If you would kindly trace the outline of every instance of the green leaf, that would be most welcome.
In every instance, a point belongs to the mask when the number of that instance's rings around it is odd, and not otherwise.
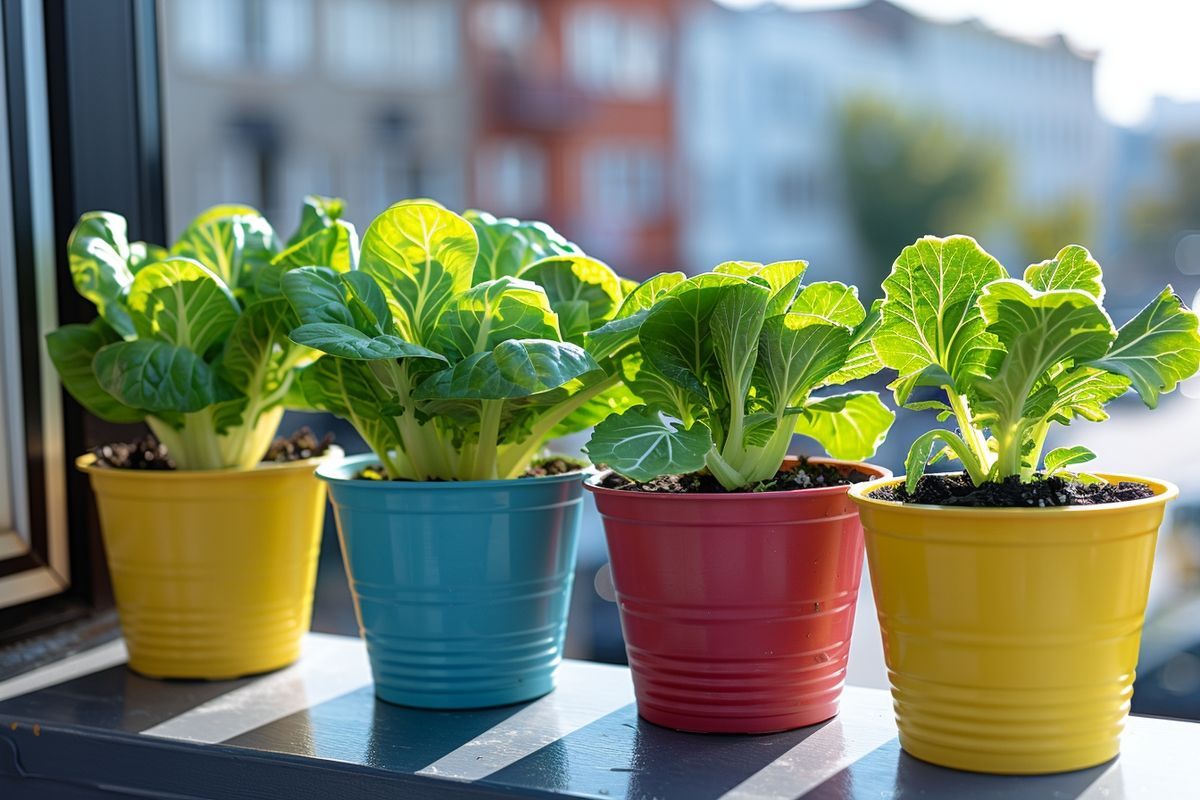
[[[243,395],[230,402],[229,407],[221,410],[219,423],[226,428],[258,420],[244,420],[243,416],[254,395],[257,415],[277,406],[285,399],[279,392],[287,392],[291,372],[305,351],[291,342],[288,334],[298,323],[295,313],[283,298],[274,298],[250,304],[238,319],[226,341],[218,369],[219,377],[230,385],[242,389]]]
[[[867,313],[858,298],[856,288],[837,282],[817,282],[808,285],[799,291],[791,306],[791,313],[804,314],[817,317],[826,322],[854,329],[866,319]]]
[[[450,300],[445,307],[438,328],[437,348],[448,355],[453,362],[476,353],[490,351],[506,339],[560,339],[558,324],[545,290],[535,283],[509,276],[479,284]]]
[[[430,376],[417,389],[414,396],[418,398],[463,398],[490,400],[523,398],[555,389],[575,379],[600,371],[599,366],[583,349],[571,343],[547,340],[506,340],[489,352],[477,353],[447,369]]]
[[[656,303],[642,323],[640,339],[645,358],[661,375],[685,389],[702,401],[708,401],[709,395],[704,380],[715,357],[710,318],[717,303],[728,288],[749,285],[745,279],[732,276],[708,273],[689,279],[674,287]]]
[[[921,401],[911,402],[905,405],[905,409],[917,411],[930,410],[938,412],[937,417],[938,421],[944,422],[952,416],[954,412],[951,406],[941,401]]]
[[[121,341],[120,337],[100,318],[89,324],[69,324],[49,333],[46,338],[48,352],[67,391],[90,413],[106,421],[116,423],[132,423],[142,421],[146,415],[143,411],[127,406],[119,401],[101,387],[93,369],[93,360],[97,352],[106,345]]]
[[[560,315],[560,325],[563,339],[582,345],[585,333],[598,327],[614,316],[623,299],[619,278],[613,270],[601,261],[582,255],[548,257],[529,265],[519,274],[522,279],[536,283],[543,288],[552,308]]]
[[[357,360],[390,360],[400,358],[425,358],[446,362],[446,358],[438,353],[411,343],[392,335],[385,334],[369,335],[353,327],[337,323],[310,323],[298,327],[291,332],[292,341],[330,355]]]
[[[861,460],[872,456],[883,442],[895,418],[895,413],[885,406],[875,392],[852,392],[810,400],[797,420],[795,433],[816,439],[832,457],[840,459]]]
[[[398,400],[388,393],[367,362],[336,358],[321,358],[300,372],[299,379],[304,396],[311,407],[331,413],[350,422],[376,454],[385,454],[399,447],[400,435],[394,417],[399,415],[384,412]]]
[[[344,201],[339,198],[326,197],[318,195],[307,195],[303,200],[300,223],[297,230],[287,242],[286,247],[290,248],[320,231],[333,227],[344,214]],[[331,265],[315,262],[319,265]]]
[[[1097,456],[1090,450],[1082,445],[1063,448],[1056,448],[1045,455],[1044,461],[1046,473],[1053,473],[1068,466],[1094,460]]]
[[[1070,245],[1061,249],[1055,258],[1032,265],[1025,270],[1024,280],[1034,288],[1041,291],[1061,289],[1073,289],[1083,291],[1101,302],[1104,297],[1101,268],[1086,249],[1079,245]]]
[[[1041,292],[1031,289],[1021,281],[1006,279],[991,283],[980,299],[980,307],[989,330],[1007,350],[993,379],[979,382],[977,390],[985,399],[979,406],[979,411],[995,413],[1001,420],[1016,421],[1027,414],[1026,402],[1031,399],[1036,385],[1053,368],[1067,360],[1079,362],[1095,359],[1107,351],[1116,334],[1108,317],[1091,295],[1077,290],[1056,290]]]
[[[934,458],[941,458],[942,448],[936,447],[939,441],[959,458],[970,475],[975,486],[982,484],[986,478],[983,465],[978,464],[969,448],[960,436],[948,430],[935,429],[920,436],[913,442],[905,462],[906,480],[906,488],[909,493],[915,492],[920,478],[924,475],[927,464]]]
[[[133,273],[129,265],[131,254],[127,238],[125,218],[109,212],[96,211],[83,214],[70,235],[67,246],[70,272],[76,289],[80,295],[94,304],[101,317],[122,337],[131,337],[135,335],[134,325],[124,304],[124,299],[133,280]]]
[[[713,449],[711,434],[703,424],[698,423],[687,429],[666,420],[660,415],[641,405],[618,415],[610,417],[597,425],[586,448],[589,458],[595,463],[605,465],[629,479],[644,482],[661,475],[693,473],[704,467],[706,454]]]
[[[143,267],[165,260],[170,256],[167,249],[154,244],[139,241],[130,243],[128,265],[130,270],[135,274]]]
[[[387,291],[393,306],[393,314],[401,336],[420,345],[434,342],[436,326],[442,310],[453,296],[463,293],[470,287],[479,247],[475,231],[467,220],[437,205],[423,201],[405,201],[392,206],[374,220],[364,235],[360,260],[360,270],[376,278]]]
[[[807,314],[789,313],[769,318],[765,321],[760,339],[758,359],[759,376],[755,379],[756,386],[761,386],[763,399],[776,408],[804,405],[810,392],[823,384],[847,363],[853,333],[848,328],[826,323],[819,317]]]
[[[187,413],[198,411],[216,402],[231,399],[236,396],[236,392],[219,378],[209,365],[192,351],[161,341],[139,340],[130,342],[119,342],[105,346],[97,352],[93,364],[99,385],[122,404],[154,413],[164,412]]]
[[[1200,367],[1200,334],[1197,314],[1188,309],[1169,286],[1130,321],[1121,327],[1110,350],[1101,357],[1091,361],[1090,365],[1128,378],[1147,407],[1156,408],[1160,394],[1173,391],[1179,382],[1195,374]]]
[[[1103,406],[1126,392],[1131,385],[1128,378],[1091,367],[1082,366],[1060,372],[1048,379],[1032,393],[1036,396],[1049,389],[1046,405],[1040,416],[1068,425],[1076,416],[1096,423],[1109,418]]]
[[[254,208],[238,205],[223,205],[210,208],[194,219],[170,250],[171,255],[188,257],[210,268],[231,290],[253,289],[253,273],[270,263],[278,248],[274,231],[267,220]]]
[[[770,298],[770,290],[749,282],[723,288],[711,314],[709,335],[716,357],[718,373],[723,384],[725,397],[742,399],[749,391],[754,372],[760,336],[763,330],[765,309]]]
[[[273,258],[269,265],[262,267],[255,273],[254,284],[255,293],[262,298],[281,295],[281,282],[283,274],[292,269],[309,266],[327,266],[338,272],[347,272],[357,269],[359,243],[355,229],[348,222],[336,221],[331,227],[320,229],[309,236],[291,245]]]
[[[468,210],[463,215],[471,224],[477,235],[479,246],[479,255],[475,265],[472,283],[478,283],[506,276],[515,277],[526,267],[536,261],[553,255],[579,253],[579,248],[566,240],[546,224],[538,222],[524,222],[510,218],[498,219],[489,213],[475,210]]]
[[[230,290],[218,276],[201,264],[186,258],[173,257],[147,266],[138,272],[129,290],[127,301],[138,335],[144,338],[157,338],[180,347],[202,354],[226,339],[238,318],[241,309]]]
[[[937,367],[952,391],[961,394],[975,379],[989,375],[999,354],[996,341],[986,330],[977,302],[986,285],[1006,276],[1003,267],[970,237],[956,236],[943,239],[927,236],[904,249],[884,283],[885,299],[881,309],[882,322],[874,338],[874,347],[883,364],[896,370],[902,379],[897,386],[910,391],[914,384],[911,379],[931,367]],[[897,402],[904,403],[908,395],[897,391]]]
[[[881,312],[882,300],[876,299],[867,314],[856,326],[852,335],[848,354],[844,366],[825,379],[822,385],[829,386],[844,384],[870,376],[878,372],[883,366],[874,348],[873,339],[881,324],[882,318]]]
[[[597,361],[616,356],[636,342],[642,325],[656,301],[687,279],[682,272],[659,273],[626,294],[613,319],[596,329],[587,333],[584,339],[585,347]]]

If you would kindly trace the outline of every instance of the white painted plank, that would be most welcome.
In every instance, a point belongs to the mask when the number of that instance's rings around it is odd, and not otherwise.
[[[575,661],[563,663],[557,675],[558,688],[484,733],[431,764],[419,770],[418,774],[465,780],[480,780],[633,702],[633,691],[628,670],[623,667]]]
[[[201,743],[218,743],[371,684],[371,676],[365,649],[358,638],[312,634],[306,638],[304,654],[296,664],[283,670],[259,678],[249,685],[236,689],[142,732],[143,735]]]
[[[60,683],[109,668],[127,662],[127,653],[123,640],[118,639],[71,656],[0,683],[0,701],[26,694]]]

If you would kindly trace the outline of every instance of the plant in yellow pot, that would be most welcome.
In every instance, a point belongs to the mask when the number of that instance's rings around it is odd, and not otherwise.
[[[1085,447],[1044,450],[1051,425],[1106,420],[1104,405],[1132,388],[1149,407],[1200,367],[1198,320],[1168,288],[1118,330],[1104,309],[1100,267],[1084,248],[1072,244],[1015,279],[970,237],[924,238],[902,251],[886,281],[881,323],[872,343],[882,362],[900,374],[892,386],[898,404],[956,421],[958,430],[934,429],[916,439],[906,460],[906,477],[852,486],[850,496],[859,505],[902,746],[909,754],[940,765],[982,772],[1043,774],[1089,767],[1116,757],[1130,700],[1158,528],[1176,488],[1163,481],[1114,474],[1078,475],[1066,469],[1094,457]],[[964,473],[925,474],[926,465],[944,458],[959,460]],[[913,398],[917,387],[934,387],[945,399]]]
[[[285,407],[293,404],[295,376],[316,354],[288,339],[296,318],[278,286],[284,272],[313,263],[351,270],[358,254],[355,229],[340,219],[341,200],[306,197],[299,231],[285,244],[279,243],[268,221],[248,206],[218,206],[201,214],[170,249],[127,240],[125,219],[108,212],[86,212],[72,232],[68,246],[71,275],[79,293],[95,304],[100,317],[88,324],[69,324],[47,335],[48,350],[67,391],[96,417],[119,423],[145,422],[159,440],[131,447],[112,446],[78,459],[96,494],[105,548],[132,669],[154,677],[224,679],[282,667],[298,658],[301,638],[308,629],[324,505],[324,489],[313,473],[326,446],[297,439],[279,447],[271,444]]]

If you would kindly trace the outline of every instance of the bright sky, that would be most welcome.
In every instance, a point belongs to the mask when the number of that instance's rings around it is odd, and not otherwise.
[[[1185,101],[1200,101],[1200,3],[1195,0],[893,0],[898,5],[931,18],[953,21],[976,16],[997,31],[1026,36],[1041,36],[1062,32],[1075,46],[1099,52],[1096,80],[1097,103],[1102,113],[1114,122],[1132,126],[1143,119],[1155,94]],[[816,0],[778,0],[780,5],[802,8],[857,5],[862,1]],[[718,0],[734,8],[760,5],[764,0]]]

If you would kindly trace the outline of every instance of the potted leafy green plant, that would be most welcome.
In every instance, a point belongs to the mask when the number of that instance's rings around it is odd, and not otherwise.
[[[538,458],[548,439],[584,428],[624,405],[626,396],[616,369],[587,352],[584,334],[610,320],[625,296],[626,285],[607,265],[586,256],[547,226],[468,211],[462,217],[427,199],[399,202],[378,216],[364,234],[359,268],[348,272],[311,266],[286,273],[281,284],[301,323],[291,332],[294,341],[325,353],[300,379],[309,403],[351,421],[373,452],[318,471],[328,482],[357,611],[369,652],[378,697],[404,705],[440,708],[480,707],[520,702],[549,692],[562,651],[582,497],[580,464]]]
[[[308,626],[324,502],[324,486],[312,477],[322,446],[281,447],[264,463],[285,406],[300,396],[294,390],[295,377],[316,354],[288,338],[295,316],[278,288],[281,276],[297,266],[320,263],[350,270],[358,257],[355,229],[340,219],[341,200],[307,197],[299,231],[283,246],[264,217],[247,206],[217,206],[198,216],[170,249],[127,240],[125,219],[109,212],[84,213],[69,239],[70,274],[79,293],[96,305],[100,317],[88,324],[69,324],[47,335],[47,348],[67,391],[94,415],[114,423],[146,422],[161,444],[106,448],[77,459],[96,495],[110,572],[132,669],[154,677],[219,679],[269,670],[294,661]],[[279,464],[288,452],[308,457]]]
[[[862,563],[862,530],[847,491],[851,482],[890,474],[884,469],[854,461],[872,455],[895,417],[872,391],[813,397],[816,390],[868,376],[880,368],[869,339],[878,322],[877,308],[867,313],[852,287],[830,281],[802,285],[805,261],[765,264],[729,262],[693,279],[669,273],[650,280],[625,299],[614,320],[589,335],[593,353],[620,361],[629,387],[644,403],[600,422],[587,445],[590,458],[612,470],[587,480],[604,520],[613,578],[640,714],[650,721],[680,730],[754,734],[814,724],[835,715],[844,678]],[[793,432],[816,438],[833,457],[851,461],[788,459]]]
[[[954,420],[959,430],[934,429],[916,439],[906,460],[907,477],[854,486],[850,497],[859,505],[903,748],[919,758],[946,766],[985,772],[1038,773],[1086,768],[1115,757],[1129,705],[1158,527],[1176,488],[1164,481],[1113,474],[1076,475],[1065,469],[1093,457],[1084,447],[1067,447],[1043,453],[1051,425],[1106,420],[1105,405],[1132,388],[1149,407],[1200,367],[1198,320],[1168,288],[1118,330],[1104,309],[1101,268],[1085,249],[1073,244],[1014,279],[969,236],[921,239],[901,252],[884,284],[886,295],[873,345],[882,362],[900,374],[893,384],[897,403]],[[959,460],[963,473],[925,474],[926,464],[945,458]],[[944,399],[915,396],[918,387],[933,387]]]

